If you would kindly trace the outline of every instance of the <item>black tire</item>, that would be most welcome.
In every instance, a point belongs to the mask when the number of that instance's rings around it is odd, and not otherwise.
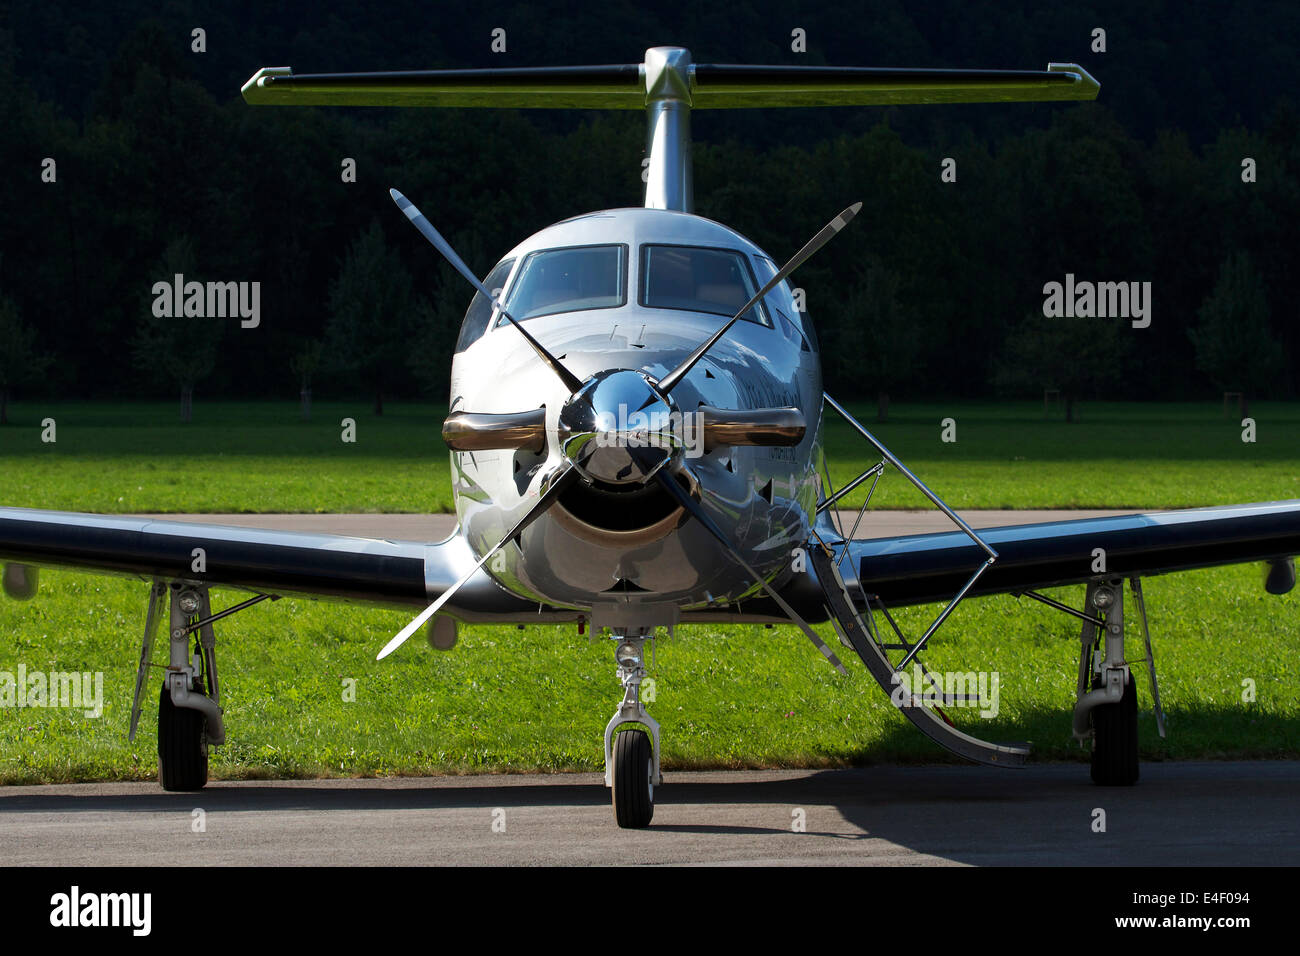
[[[1103,786],[1131,786],[1139,779],[1139,764],[1136,689],[1131,675],[1129,675],[1120,702],[1102,705],[1093,709],[1092,718],[1095,734],[1091,765],[1091,777],[1095,784]]]
[[[208,754],[206,734],[206,718],[200,711],[174,706],[165,683],[160,694],[158,721],[158,758],[159,782],[164,790],[172,792],[198,791],[205,786],[208,776]]]
[[[651,779],[653,756],[649,734],[638,731],[627,731],[615,734],[613,750],[614,761],[612,799],[616,820],[620,828],[646,828],[653,817],[653,786]]]

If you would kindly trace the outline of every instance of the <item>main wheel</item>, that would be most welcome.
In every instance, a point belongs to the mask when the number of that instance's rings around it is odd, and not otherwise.
[[[1093,709],[1092,717],[1095,734],[1091,763],[1091,776],[1094,783],[1104,786],[1127,786],[1138,782],[1139,768],[1136,688],[1129,674],[1120,702],[1101,705]]]
[[[613,753],[614,760],[612,798],[616,821],[621,828],[643,828],[649,825],[654,811],[652,778],[653,756],[649,734],[638,731],[626,731],[615,735]]]
[[[198,791],[206,785],[208,774],[208,755],[206,733],[206,718],[201,711],[175,706],[165,683],[160,692],[158,727],[159,782],[165,791]]]

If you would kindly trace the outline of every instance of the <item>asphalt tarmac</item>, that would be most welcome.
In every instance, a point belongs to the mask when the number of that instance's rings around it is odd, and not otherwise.
[[[1300,864],[1300,761],[1146,763],[1136,787],[1103,789],[1090,784],[1086,763],[1036,765],[1020,771],[963,766],[885,766],[833,771],[666,773],[650,828],[636,832],[617,828],[601,776],[593,774],[213,783],[199,793],[168,794],[152,783],[88,784],[0,788],[0,841],[7,865],[338,865],[800,865],[1070,865],[1243,866]]]

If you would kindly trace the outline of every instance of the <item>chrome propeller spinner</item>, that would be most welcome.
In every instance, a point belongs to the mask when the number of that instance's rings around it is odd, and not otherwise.
[[[669,462],[680,458],[688,443],[700,439],[692,425],[644,372],[624,369],[611,369],[592,375],[566,402],[559,415],[559,440],[564,455],[585,478],[610,485],[645,484]]]

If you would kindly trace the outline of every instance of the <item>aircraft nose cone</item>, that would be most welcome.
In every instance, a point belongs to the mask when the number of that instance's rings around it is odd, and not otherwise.
[[[561,446],[566,456],[585,477],[608,484],[622,485],[643,483],[668,462],[680,447],[680,415],[643,373],[631,370],[610,370],[593,375],[566,403],[559,416]]]

